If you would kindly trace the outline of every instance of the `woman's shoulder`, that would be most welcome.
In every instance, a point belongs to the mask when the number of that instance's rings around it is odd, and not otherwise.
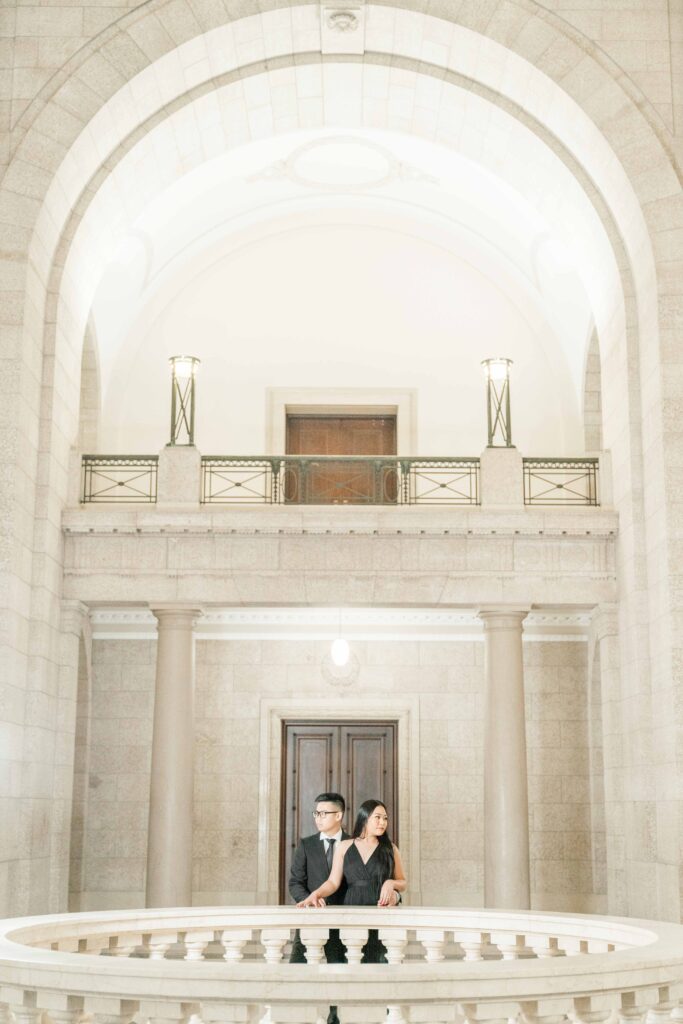
[[[394,853],[395,854],[400,852],[398,846],[394,843],[392,841],[392,849]]]
[[[339,849],[345,852],[352,846],[354,842],[354,838],[348,838],[340,841],[339,845]]]

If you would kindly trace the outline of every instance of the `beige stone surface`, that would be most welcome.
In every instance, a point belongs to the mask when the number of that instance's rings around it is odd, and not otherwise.
[[[429,537],[401,545],[401,575],[386,572],[395,547],[373,541],[354,547],[349,571],[346,540],[309,538],[298,545],[275,539],[144,538],[141,544],[114,535],[125,515],[96,533],[68,536],[64,588],[61,511],[68,500],[71,449],[78,435],[81,354],[97,270],[124,220],[133,220],[162,179],[139,178],[137,197],[116,168],[162,119],[161,106],[176,103],[182,124],[216,74],[240,82],[240,99],[226,95],[220,123],[226,146],[350,113],[325,101],[315,5],[301,5],[294,11],[251,3],[146,5],[8,3],[0,8],[0,161],[9,162],[0,193],[2,346],[0,482],[3,668],[2,798],[9,823],[0,870],[0,904],[8,914],[65,905],[65,824],[77,786],[72,786],[75,715],[79,669],[78,641],[60,635],[62,597],[76,601],[322,602],[334,582],[336,599],[351,603],[400,602],[459,604],[491,600],[617,604],[614,627],[594,640],[583,709],[591,739],[586,757],[573,754],[592,795],[586,812],[584,782],[554,784],[550,768],[535,785],[538,795],[564,794],[573,828],[591,834],[593,879],[600,872],[599,759],[604,756],[606,875],[610,910],[680,917],[680,801],[681,755],[680,486],[681,218],[680,183],[683,15],[678,5],[656,0],[548,0],[543,4],[431,4],[426,15],[386,3],[369,6],[365,46],[378,53],[363,114],[368,125],[428,135],[503,167],[510,152],[503,132],[494,144],[458,131],[454,91],[482,99],[539,139],[549,168],[559,162],[586,203],[584,229],[597,256],[588,276],[599,344],[603,444],[611,450],[619,540],[592,533],[580,541],[572,520],[566,533],[531,541],[515,514],[507,516],[507,536],[482,538],[475,533],[431,546]],[[250,66],[267,56],[293,75],[271,110]],[[555,734],[560,709],[579,715],[579,704],[538,693],[531,706],[530,737],[538,722]],[[127,873],[113,862],[96,873],[130,897],[143,884],[139,866]],[[200,137],[192,152],[171,149],[158,166],[188,170],[213,153]],[[561,206],[562,189],[541,189],[526,165],[514,168],[518,186]],[[92,698],[93,736],[99,716],[127,710],[116,689],[107,701],[95,688]],[[454,894],[476,890],[477,873],[464,867],[450,871]],[[125,772],[121,769],[121,797],[134,793],[143,768]],[[553,832],[552,800],[543,800],[537,823]],[[132,717],[145,714],[144,689],[130,690]],[[576,857],[575,882],[580,893],[588,885],[584,858]],[[542,881],[555,893],[562,872],[549,867]],[[240,711],[252,711],[258,684],[253,678]],[[581,716],[562,729],[579,747]],[[436,721],[434,694],[424,694],[426,719]],[[88,790],[88,816],[107,818]],[[586,395],[596,396],[595,369],[588,366]],[[475,793],[477,788],[456,778],[452,793]],[[226,572],[206,572],[214,553]],[[129,516],[131,529],[145,531],[144,518]],[[408,688],[409,678],[396,670],[396,687]],[[107,745],[92,754],[107,765]],[[557,766],[570,759],[560,746]],[[268,574],[275,558],[282,575]]]
[[[194,904],[248,904],[258,901],[259,804],[261,751],[260,700],[333,700],[339,697],[324,679],[321,666],[328,644],[301,640],[206,640],[196,642],[193,898]],[[389,644],[369,641],[352,645],[360,661],[359,677],[346,697],[354,703],[395,693],[416,695],[419,703],[417,831],[420,877],[411,879],[424,904],[475,906],[482,904],[484,856],[483,810],[484,750],[483,746],[484,646],[481,640]],[[582,754],[588,741],[586,642],[533,641],[522,645],[527,699],[532,906],[596,911],[604,907],[603,875],[593,875],[591,865],[604,854],[594,846],[591,824],[589,760]],[[155,642],[115,639],[93,641],[93,702],[88,803],[83,826],[82,888],[70,896],[80,909],[134,906],[144,900],[152,726]],[[269,836],[273,850],[278,848],[278,825]]]

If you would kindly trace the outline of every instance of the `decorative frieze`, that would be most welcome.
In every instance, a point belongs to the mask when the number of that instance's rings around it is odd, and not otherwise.
[[[201,640],[249,639],[306,641],[332,639],[342,630],[346,639],[360,641],[483,641],[483,625],[474,609],[464,609],[273,607],[253,608],[216,608],[204,611],[196,620],[195,637]],[[147,607],[99,607],[91,610],[90,619],[94,639],[154,639],[157,631],[156,617]],[[586,641],[591,620],[590,609],[569,610],[540,610],[529,613],[524,625],[524,641]]]

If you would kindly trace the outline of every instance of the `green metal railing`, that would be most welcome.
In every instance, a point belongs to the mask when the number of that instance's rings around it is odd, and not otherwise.
[[[207,456],[202,459],[201,502],[208,504],[216,503],[239,504],[260,503],[264,504],[475,505],[479,503],[479,458],[404,458],[384,456],[310,456],[234,457]]]
[[[82,460],[82,503],[155,503],[157,499],[157,481],[158,455],[135,456],[83,455]]]
[[[204,456],[201,461],[200,501],[205,504],[249,504],[390,505],[471,506],[480,504],[480,467],[478,458],[448,458],[369,456]],[[157,499],[158,456],[83,455],[82,460],[82,503],[155,503]],[[526,505],[565,506],[595,506],[599,504],[597,459],[551,459],[529,458],[523,460],[524,501]]]
[[[526,505],[554,505],[595,506],[599,505],[598,494],[598,458],[576,459],[556,459],[524,458],[523,463],[524,485],[524,500]]]

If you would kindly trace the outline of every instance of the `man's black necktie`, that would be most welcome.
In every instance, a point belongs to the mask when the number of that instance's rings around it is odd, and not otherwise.
[[[330,839],[327,839],[326,859],[327,861],[328,869],[330,872],[332,868],[333,858],[333,850],[335,839],[334,838]]]

